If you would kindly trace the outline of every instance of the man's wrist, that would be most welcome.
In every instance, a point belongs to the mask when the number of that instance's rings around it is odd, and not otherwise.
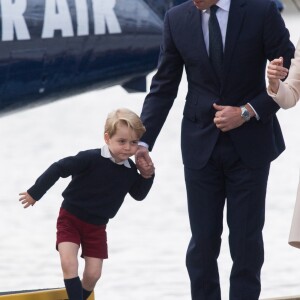
[[[256,117],[256,114],[251,105],[250,106],[248,102],[245,106],[245,107],[249,113],[250,118],[254,117],[255,115]]]
[[[241,117],[244,122],[248,122],[250,119],[251,118],[250,113],[248,110],[246,106],[242,105],[243,106],[240,106],[241,111],[240,115]]]

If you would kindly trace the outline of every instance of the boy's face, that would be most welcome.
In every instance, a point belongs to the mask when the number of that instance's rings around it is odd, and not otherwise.
[[[104,137],[106,144],[107,144],[112,156],[115,160],[118,163],[127,159],[136,153],[136,152],[138,148],[138,141],[139,141],[136,134],[132,129],[127,127],[126,125],[120,124],[117,127],[116,133],[111,137],[106,133],[105,132]]]

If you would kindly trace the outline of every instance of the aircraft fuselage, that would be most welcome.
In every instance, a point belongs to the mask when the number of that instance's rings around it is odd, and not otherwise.
[[[158,9],[162,12],[174,4],[171,0],[144,0],[13,0],[0,0],[0,112],[10,111],[27,105],[54,100],[91,89],[106,87],[117,84],[131,87],[127,89],[145,90],[145,78],[148,73],[155,69],[157,62],[163,21]]]

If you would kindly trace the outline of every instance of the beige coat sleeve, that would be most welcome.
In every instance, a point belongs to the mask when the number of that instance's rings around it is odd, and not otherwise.
[[[270,96],[274,99],[274,101],[278,103],[278,105],[284,109],[290,108],[296,105],[299,100],[300,96],[300,41],[299,39],[296,49],[295,53],[295,57],[292,59],[288,77],[284,82],[280,82],[279,89],[276,95],[268,87],[267,91]]]
[[[299,182],[296,201],[295,205],[291,226],[290,233],[289,237],[288,242],[291,246],[293,246],[297,248],[300,248],[300,179]]]
[[[277,94],[274,94],[269,88],[267,89],[268,93],[281,108],[287,109],[292,107],[296,105],[299,100],[300,96],[300,40],[299,40],[296,48],[295,55],[294,59],[292,59],[288,77],[284,82],[280,82],[279,88]],[[299,182],[296,200],[294,210],[290,231],[288,242],[292,247],[300,248],[300,179]]]

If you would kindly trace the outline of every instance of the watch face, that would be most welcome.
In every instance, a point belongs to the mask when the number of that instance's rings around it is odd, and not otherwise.
[[[246,110],[243,111],[243,116],[247,118],[248,116],[249,118],[249,112]]]
[[[250,114],[248,110],[244,107],[241,107],[242,111],[241,115],[242,117],[245,121],[249,121],[250,119]]]

